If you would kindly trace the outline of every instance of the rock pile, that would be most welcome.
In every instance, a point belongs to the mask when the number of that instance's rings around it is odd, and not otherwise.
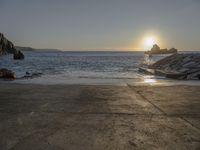
[[[149,69],[153,69],[162,71],[165,74],[170,76],[167,77],[170,77],[178,79],[200,79],[200,55],[199,53],[197,54],[176,54],[172,55],[160,60],[153,64],[148,67]]]

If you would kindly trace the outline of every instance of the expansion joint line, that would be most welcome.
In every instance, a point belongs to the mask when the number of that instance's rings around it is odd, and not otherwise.
[[[160,108],[149,100],[142,94],[138,91],[135,91],[132,86],[131,86],[128,84],[127,84],[129,88],[131,88],[133,90],[141,97],[146,101],[152,105],[154,107],[160,111],[163,115],[167,115],[167,113],[166,113]]]
[[[160,111],[163,115],[169,116],[169,115],[156,105],[145,97],[140,91],[135,91],[131,85],[127,84],[128,87],[133,90],[141,97],[148,102],[154,107]],[[180,115],[177,115],[177,117],[191,126],[199,131],[200,131],[200,128],[196,126],[192,123]]]

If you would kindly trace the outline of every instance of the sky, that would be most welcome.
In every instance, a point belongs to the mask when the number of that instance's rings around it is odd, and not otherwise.
[[[200,0],[0,0],[0,31],[17,46],[26,46],[36,48],[52,48],[66,50],[139,50],[144,50],[149,49],[147,39],[152,38],[162,48],[169,48],[174,47],[180,50],[200,50]]]

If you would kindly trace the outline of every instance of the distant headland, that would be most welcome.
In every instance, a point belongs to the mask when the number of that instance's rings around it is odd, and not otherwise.
[[[14,47],[18,50],[20,50],[24,52],[29,52],[27,51],[36,52],[58,52],[63,50],[55,49],[38,49],[30,47],[28,47],[16,46]]]

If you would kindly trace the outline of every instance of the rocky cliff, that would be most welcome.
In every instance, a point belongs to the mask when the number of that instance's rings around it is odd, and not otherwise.
[[[17,53],[17,51],[14,46],[14,44],[10,41],[6,39],[2,33],[0,33],[0,55],[10,54],[8,53],[13,54]]]

